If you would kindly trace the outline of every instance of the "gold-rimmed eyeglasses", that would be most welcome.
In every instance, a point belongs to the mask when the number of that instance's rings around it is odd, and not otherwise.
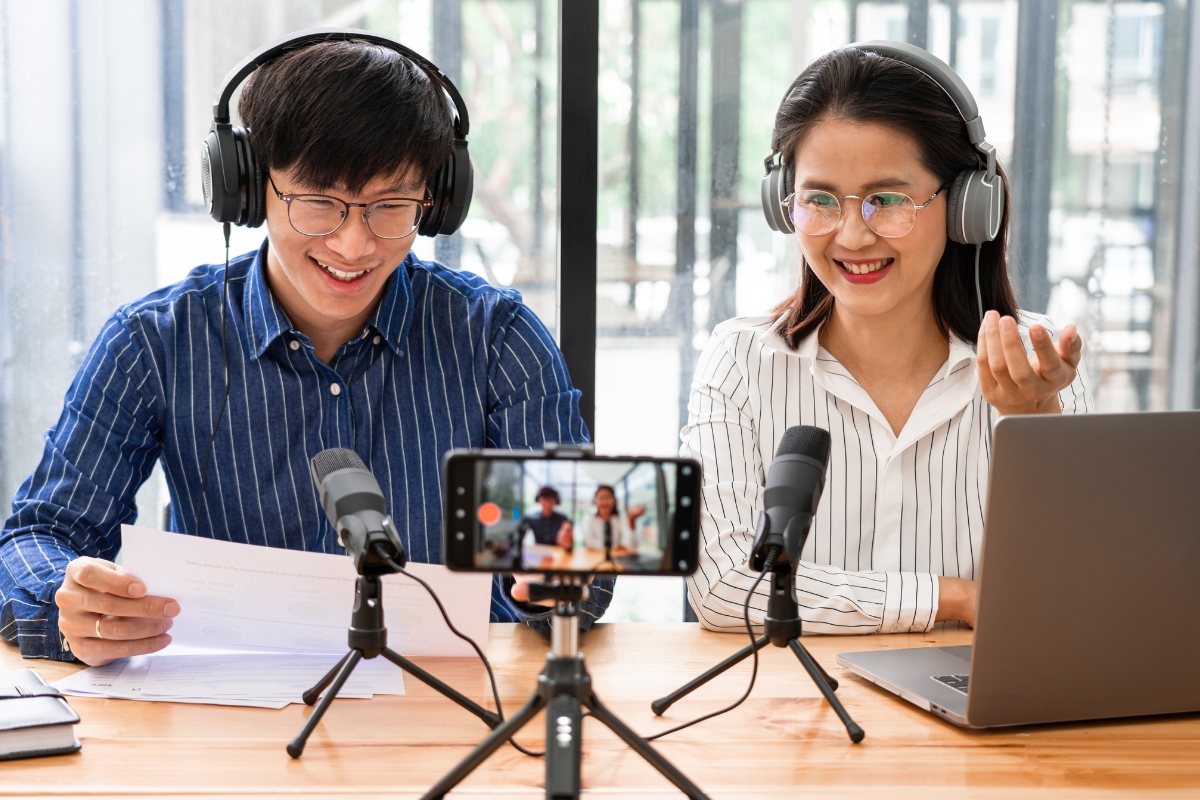
[[[788,195],[782,202],[783,209],[792,221],[796,230],[806,235],[815,236],[828,234],[836,228],[842,218],[842,202],[849,199],[859,199],[861,203],[861,213],[867,227],[878,235],[885,238],[899,238],[910,232],[915,225],[917,212],[927,207],[946,187],[941,187],[923,203],[919,205],[908,195],[900,192],[876,192],[863,197],[848,194],[840,200],[832,193],[821,190],[801,190]]]
[[[267,176],[278,198],[287,204],[289,221],[296,231],[307,236],[323,236],[332,234],[339,229],[347,217],[351,208],[363,208],[362,217],[372,234],[382,239],[404,239],[417,231],[423,216],[432,205],[432,200],[415,200],[408,198],[385,198],[366,204],[348,202],[332,196],[313,194],[284,194],[276,187],[272,176]]]

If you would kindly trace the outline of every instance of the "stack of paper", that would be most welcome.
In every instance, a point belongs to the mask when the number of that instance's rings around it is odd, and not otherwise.
[[[148,594],[174,598],[182,607],[170,632],[174,643],[160,654],[119,660],[105,666],[84,670],[55,684],[64,693],[132,699],[281,708],[295,701],[345,655],[356,575],[349,557],[247,545],[123,526],[122,559],[125,570],[145,582]],[[383,579],[383,603],[389,646],[401,655],[476,656],[472,648],[450,632],[426,590],[400,575]],[[456,626],[486,650],[492,576],[480,573],[452,573],[438,565],[410,564],[408,568],[435,588]],[[375,694],[404,694],[402,671],[382,657],[361,661],[337,696],[367,698]]]
[[[86,669],[54,684],[65,694],[156,701],[282,708],[288,704],[302,702],[301,695],[318,681],[341,658],[336,655],[307,654],[181,653],[145,656],[115,661],[105,666]],[[360,661],[337,696],[344,698],[369,698],[374,694],[404,694],[403,672],[384,658]]]

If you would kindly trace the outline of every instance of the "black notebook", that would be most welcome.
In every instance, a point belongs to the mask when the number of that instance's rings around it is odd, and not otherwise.
[[[0,760],[5,760],[72,753],[80,749],[80,744],[74,733],[73,727],[80,719],[55,688],[48,685],[35,670],[28,669],[0,672]]]

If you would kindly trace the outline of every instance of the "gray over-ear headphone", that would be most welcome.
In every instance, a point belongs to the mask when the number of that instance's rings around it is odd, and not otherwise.
[[[998,234],[1004,211],[1004,183],[997,173],[996,149],[986,141],[984,128],[975,100],[961,77],[942,61],[921,48],[905,43],[890,41],[872,41],[848,45],[846,49],[870,52],[906,63],[931,79],[947,94],[965,121],[970,142],[980,152],[983,168],[963,171],[953,180],[947,192],[947,231],[949,239],[957,243],[978,245],[994,240]],[[781,153],[774,152],[765,160],[766,172],[761,184],[761,201],[768,225],[775,231],[790,233],[795,232],[793,223],[781,204],[793,191],[791,170],[784,167]],[[790,85],[781,104],[781,108],[807,74],[807,70]]]
[[[247,56],[232,69],[223,82],[213,106],[213,122],[202,149],[201,174],[205,206],[215,221],[256,228],[264,222],[266,176],[250,146],[249,129],[231,124],[229,106],[234,90],[258,67],[284,54],[319,42],[361,40],[392,50],[417,63],[446,94],[455,113],[453,150],[449,159],[427,182],[433,204],[420,222],[418,233],[429,237],[457,232],[467,214],[473,194],[473,170],[468,153],[466,137],[469,131],[469,119],[465,102],[451,80],[430,61],[390,38],[360,30],[331,28],[310,28],[276,39]]]

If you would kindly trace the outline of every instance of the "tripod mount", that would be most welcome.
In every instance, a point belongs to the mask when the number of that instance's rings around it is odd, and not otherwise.
[[[551,648],[534,694],[519,711],[492,731],[470,754],[423,796],[423,800],[440,800],[544,708],[546,712],[545,788],[547,800],[574,800],[580,796],[581,737],[582,709],[586,708],[592,717],[606,726],[692,800],[707,800],[706,795],[641,737],[600,703],[593,690],[591,679],[579,649],[578,605],[587,595],[582,578],[568,577],[531,585],[531,600],[554,600],[556,604],[551,619]]]
[[[866,734],[850,716],[834,693],[839,683],[826,672],[801,643],[802,623],[795,598],[793,567],[785,557],[782,562],[777,561],[771,565],[771,580],[767,614],[764,621],[764,635],[673,693],[652,703],[651,708],[656,715],[662,715],[671,705],[769,644],[791,649],[844,725],[852,742],[860,743]],[[753,565],[761,569],[765,564],[761,562]]]
[[[293,759],[301,756],[308,738],[360,660],[382,656],[414,677],[477,716],[494,730],[503,722],[499,715],[482,707],[388,647],[382,600],[382,586],[380,574],[360,574],[356,582],[355,597],[348,637],[349,651],[319,682],[302,695],[305,705],[313,705],[320,696],[320,701],[300,732],[287,746],[287,752]],[[376,573],[386,571],[377,567],[369,572]]]

